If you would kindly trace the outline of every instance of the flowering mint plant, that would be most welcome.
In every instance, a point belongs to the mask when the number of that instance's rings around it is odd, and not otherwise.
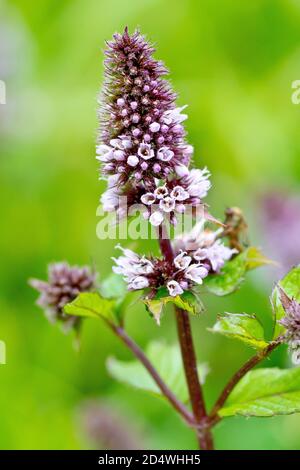
[[[116,34],[106,50],[104,87],[100,100],[99,118],[101,130],[97,147],[97,158],[102,162],[102,173],[107,177],[108,189],[101,197],[105,210],[110,211],[118,210],[121,216],[125,216],[127,211],[120,211],[119,196],[126,196],[128,201],[127,210],[134,204],[143,204],[145,208],[144,216],[148,218],[152,225],[159,226],[167,213],[172,224],[176,224],[176,213],[184,212],[187,205],[196,206],[200,204],[210,188],[209,173],[206,169],[202,170],[194,169],[189,171],[188,167],[194,150],[185,140],[186,133],[182,123],[188,117],[183,112],[186,107],[175,107],[176,95],[164,77],[168,72],[164,65],[153,58],[154,49],[138,31],[131,36],[126,29],[124,34]]]
[[[127,29],[121,34],[115,34],[112,41],[107,43],[104,86],[100,99],[100,131],[97,146],[97,158],[101,163],[101,177],[107,181],[107,189],[101,198],[105,211],[117,212],[119,220],[126,217],[134,204],[141,204],[144,208],[143,216],[157,229],[160,254],[152,255],[140,254],[118,244],[121,255],[113,258],[113,273],[97,285],[94,273],[87,267],[80,268],[61,263],[50,266],[48,282],[32,280],[31,285],[40,292],[38,303],[46,312],[49,318],[76,327],[78,321],[88,317],[102,320],[133,354],[136,359],[128,363],[112,358],[108,364],[111,375],[118,380],[164,397],[188,425],[194,429],[200,449],[213,450],[213,428],[224,418],[232,416],[270,416],[300,412],[300,369],[254,368],[281,344],[287,343],[294,363],[300,364],[300,266],[293,268],[275,287],[271,297],[274,320],[273,337],[266,339],[260,320],[254,314],[226,313],[218,316],[210,331],[238,340],[255,349],[255,353],[233,376],[225,386],[211,410],[207,408],[202,391],[208,367],[197,363],[189,317],[206,311],[201,299],[204,292],[219,296],[231,295],[243,282],[248,271],[271,262],[256,248],[248,244],[246,233],[247,226],[240,208],[227,209],[224,224],[210,216],[203,200],[211,187],[209,170],[191,167],[193,148],[187,142],[183,123],[187,117],[184,107],[177,107],[175,94],[166,80],[167,68],[153,57],[154,50],[150,43],[137,31],[130,35]],[[167,303],[174,308],[179,342],[171,345],[154,341],[143,351],[127,333],[124,314],[130,305],[132,295],[138,296],[140,306],[160,325]],[[178,214],[189,213],[196,218],[193,228],[170,240],[168,227],[177,223]]]

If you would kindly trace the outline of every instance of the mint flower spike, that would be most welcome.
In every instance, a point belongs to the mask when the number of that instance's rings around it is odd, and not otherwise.
[[[292,357],[292,362],[296,365],[300,365],[300,304],[293,298],[291,299],[282,288],[278,285],[279,292],[282,305],[285,312],[285,316],[277,322],[281,325],[286,329],[285,341],[289,347],[289,351]]]
[[[106,58],[104,63],[105,75],[103,91],[100,97],[100,108],[99,112],[100,130],[97,149],[97,158],[103,163],[102,170],[105,175],[118,175],[118,185],[122,185],[130,179],[134,181],[142,181],[146,187],[153,187],[153,178],[164,179],[178,166],[183,165],[187,166],[193,151],[192,147],[185,142],[185,131],[182,123],[188,116],[182,112],[184,107],[176,108],[175,102],[176,96],[170,85],[163,77],[169,72],[163,64],[152,57],[155,50],[151,44],[136,30],[131,36],[126,27],[123,34],[115,34],[112,41],[107,42]]]
[[[184,113],[185,107],[176,107],[175,101],[176,95],[164,77],[168,72],[162,63],[153,58],[154,48],[137,30],[131,36],[126,28],[123,34],[115,34],[112,41],[107,43],[105,66],[105,77],[99,112],[100,130],[96,152],[97,158],[102,164],[102,174],[107,180],[108,188],[101,198],[104,210],[110,212],[116,211],[119,220],[127,215],[128,211],[133,205],[140,204],[144,205],[144,216],[154,226],[159,226],[166,220],[174,225],[178,222],[176,215],[186,212],[186,207],[200,206],[211,185],[209,180],[210,174],[206,168],[188,170],[194,147],[186,143],[183,123],[188,116]]]
[[[63,314],[63,309],[65,305],[73,300],[82,292],[90,292],[96,288],[96,275],[92,272],[88,266],[79,267],[77,266],[71,266],[66,262],[61,262],[48,265],[48,281],[43,281],[36,279],[30,279],[29,284],[40,293],[37,303],[44,311],[49,321],[53,323],[58,320],[64,323],[67,330],[80,321],[78,317]]]

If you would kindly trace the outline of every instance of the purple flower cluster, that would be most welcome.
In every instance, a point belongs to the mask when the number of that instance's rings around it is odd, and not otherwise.
[[[294,364],[300,364],[300,304],[293,298],[289,298],[282,288],[278,287],[279,289],[281,302],[283,307],[285,311],[285,316],[277,322],[282,325],[286,330],[285,340],[289,346],[289,350],[292,356],[292,360]]]
[[[128,290],[139,290],[147,288],[151,288],[153,293],[161,287],[166,287],[171,296],[176,296],[182,294],[184,290],[188,290],[196,284],[202,284],[203,278],[207,276],[208,270],[196,260],[189,256],[186,252],[182,251],[175,257],[172,264],[164,260],[157,258],[151,258],[149,259],[144,256],[140,256],[132,251],[118,246],[123,252],[123,256],[113,259],[117,265],[113,267],[113,271],[118,274],[121,274],[128,285]]]
[[[174,249],[176,253],[180,250],[184,250],[196,260],[205,266],[209,273],[218,273],[225,263],[227,261],[231,259],[233,255],[238,253],[237,249],[232,249],[226,246],[219,237],[223,230],[223,227],[215,231],[205,228],[206,221],[203,219],[196,224],[190,232],[177,238],[174,243]]]
[[[138,31],[129,36],[127,27],[123,34],[115,34],[106,51],[104,88],[100,101],[99,117],[101,130],[96,151],[97,157],[102,163],[102,173],[107,177],[108,189],[103,195],[101,200],[106,211],[119,210],[119,215],[126,215],[124,208],[120,211],[119,196],[127,196],[127,208],[134,204],[144,204],[150,222],[154,225],[161,225],[165,212],[172,213],[170,219],[171,223],[176,223],[175,211],[183,212],[187,204],[197,206],[206,195],[210,185],[208,180],[209,174],[206,170],[188,170],[193,149],[185,140],[185,130],[182,123],[188,116],[182,112],[185,107],[177,108],[175,104],[176,96],[169,84],[163,77],[167,74],[167,70],[163,64],[153,58],[154,49]],[[160,210],[150,210],[149,206],[157,202]]]
[[[78,317],[74,317],[69,315],[65,315],[62,308],[68,303],[75,299],[81,292],[88,292],[95,289],[95,274],[91,272],[90,268],[85,266],[84,267],[72,266],[65,262],[50,264],[48,268],[48,281],[43,281],[36,279],[29,280],[31,286],[37,290],[40,294],[36,304],[43,308],[48,318],[52,322],[60,320],[69,326],[73,326],[78,320]]]
[[[170,168],[188,164],[191,150],[184,140],[185,132],[181,123],[187,116],[181,112],[184,108],[175,108],[176,95],[171,89],[169,83],[161,77],[169,73],[162,63],[153,58],[154,49],[138,31],[130,36],[126,27],[123,34],[115,34],[113,40],[109,42],[106,52],[104,89],[101,100],[100,117],[101,131],[100,144],[97,148],[97,153],[104,164],[103,171],[109,175],[119,174],[120,183],[127,182],[130,177],[137,179],[144,179],[144,183],[152,185],[153,178],[166,178],[170,172]]]
[[[202,230],[203,226],[203,222],[197,224],[190,234],[177,240],[174,244],[175,256],[172,264],[159,258],[148,258],[139,255],[128,249],[124,249],[118,246],[124,254],[118,258],[113,258],[116,265],[113,269],[115,273],[121,274],[128,285],[128,290],[138,290],[149,288],[154,292],[161,287],[166,287],[171,296],[179,295],[196,285],[202,284],[204,278],[210,273],[217,273],[228,259],[229,260],[237,251],[226,247],[221,240],[217,239],[218,232],[206,231]]]

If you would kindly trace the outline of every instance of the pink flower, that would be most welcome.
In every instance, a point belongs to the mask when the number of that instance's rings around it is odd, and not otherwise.
[[[134,155],[130,155],[127,160],[128,165],[130,165],[132,167],[136,167],[138,165],[139,161],[138,157]]]
[[[169,292],[170,295],[174,297],[178,295],[180,295],[184,292],[179,283],[173,280],[172,280],[167,283],[167,288]]]
[[[146,205],[152,205],[156,200],[156,196],[152,193],[145,193],[141,198],[141,202]]]
[[[181,253],[174,258],[174,263],[177,268],[181,270],[185,270],[190,264],[192,259],[190,256],[187,256],[187,253],[183,251]]]
[[[160,124],[156,122],[153,122],[149,127],[151,132],[155,133],[159,131],[160,129]]]
[[[159,201],[159,206],[163,211],[168,213],[173,211],[175,207],[175,199],[169,196],[167,196]]]
[[[191,264],[185,271],[185,276],[186,278],[191,280],[197,284],[202,284],[203,280],[208,274],[208,270],[203,266],[199,264]]]
[[[171,197],[173,198],[177,201],[183,201],[189,198],[190,195],[189,194],[183,187],[179,186],[175,186],[171,192]]]
[[[168,147],[160,147],[157,153],[157,157],[158,159],[163,161],[166,162],[170,161],[173,157],[174,156],[174,152]]]
[[[150,145],[145,143],[141,143],[138,149],[138,152],[139,156],[143,158],[144,160],[148,160],[154,157],[154,152]]]

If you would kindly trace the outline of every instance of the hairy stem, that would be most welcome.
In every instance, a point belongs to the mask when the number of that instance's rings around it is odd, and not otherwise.
[[[196,356],[193,341],[189,317],[188,313],[184,310],[177,308],[175,309],[178,335],[185,374],[191,402],[194,417],[199,426],[197,433],[198,441],[201,449],[205,450],[209,450],[213,449],[213,441],[209,426],[204,425],[208,422],[205,406],[205,403],[201,385],[198,374]],[[159,234],[159,242],[161,251],[165,259],[169,262],[173,262],[174,255],[172,247],[169,239],[165,237],[165,230],[163,227]]]
[[[190,426],[194,426],[197,424],[195,421],[193,416],[184,405],[184,404],[177,399],[177,398],[165,383],[157,371],[144,353],[141,349],[135,342],[132,338],[129,337],[125,330],[121,327],[117,326],[110,322],[106,322],[112,330],[122,341],[131,351],[138,360],[142,363],[157,385],[162,393],[173,407],[184,419]]]
[[[271,353],[276,347],[282,343],[282,338],[278,338],[277,340],[272,342],[264,349],[260,351],[246,362],[232,377],[226,385],[221,393],[214,406],[210,415],[210,419],[213,420],[217,418],[218,411],[222,408],[227,399],[229,395],[237,384],[246,374],[249,371],[253,368]]]

